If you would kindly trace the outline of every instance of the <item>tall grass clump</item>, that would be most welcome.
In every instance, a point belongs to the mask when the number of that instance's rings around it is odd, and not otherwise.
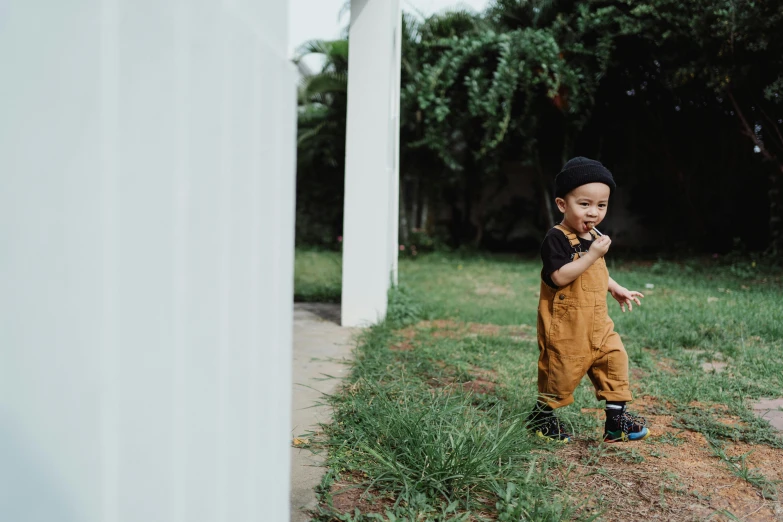
[[[462,515],[492,512],[505,514],[501,520],[555,521],[573,518],[578,507],[564,499],[561,486],[548,471],[555,457],[550,451],[554,446],[530,434],[526,425],[526,410],[515,403],[465,390],[457,383],[435,383],[428,377],[430,366],[412,368],[407,365],[415,359],[399,359],[400,353],[388,349],[397,337],[398,322],[391,323],[386,321],[367,330],[358,339],[353,375],[341,391],[329,398],[333,411],[333,423],[324,426],[330,458],[329,466],[335,476],[347,469],[362,476],[362,490],[381,492],[394,501],[389,513],[425,520],[458,520]]]
[[[466,511],[497,504],[510,514],[528,512],[537,514],[535,520],[560,520],[569,516],[565,511],[570,509],[554,500],[559,496],[556,488],[541,477],[541,461],[547,461],[548,454],[541,452],[541,444],[531,437],[526,429],[524,415],[506,413],[502,405],[495,404],[483,409],[472,395],[447,389],[427,389],[412,383],[406,384],[401,376],[400,380],[378,383],[362,379],[350,386],[347,394],[338,399],[335,420],[343,438],[338,444],[350,447],[350,457],[369,478],[368,486],[394,493],[398,503],[409,503],[418,498],[436,499],[444,505],[456,504]]]
[[[422,319],[423,313],[423,309],[420,303],[414,298],[409,290],[406,286],[398,285],[393,285],[389,288],[388,295],[388,306],[385,320],[387,326],[394,327],[403,327],[414,323]]]

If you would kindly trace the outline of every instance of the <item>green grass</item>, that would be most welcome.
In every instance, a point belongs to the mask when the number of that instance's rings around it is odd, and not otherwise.
[[[490,515],[500,520],[538,520],[591,519],[602,514],[584,512],[547,470],[564,465],[557,455],[557,445],[530,437],[523,422],[535,397],[537,349],[535,331],[540,264],[537,259],[508,256],[450,256],[436,254],[400,260],[400,290],[392,291],[387,321],[366,331],[359,340],[353,372],[344,391],[330,398],[335,422],[325,427],[324,445],[330,450],[328,482],[343,479],[349,471],[367,492],[385,500],[379,515],[363,513],[342,515],[325,507],[317,520],[468,520],[479,520]],[[780,436],[749,410],[749,400],[783,395],[783,293],[779,269],[752,265],[751,260],[720,264],[711,260],[680,263],[610,263],[611,276],[624,286],[645,292],[644,306],[624,315],[610,297],[610,311],[636,371],[635,393],[655,397],[659,414],[674,415],[674,427],[701,432],[711,441],[743,441],[783,448]],[[331,288],[334,296],[339,294],[339,257],[330,253],[297,252],[297,295],[318,295],[318,288]],[[586,378],[575,392],[575,404],[559,413],[578,435],[597,440],[598,420],[579,409],[600,407]],[[741,461],[723,460],[730,470],[769,497],[775,489]],[[723,374],[702,372],[700,363],[719,360],[728,364]],[[635,466],[642,457],[631,448],[624,448],[615,455]],[[306,272],[311,266],[330,276],[326,285]],[[495,384],[490,391],[474,385],[483,379]],[[721,417],[738,416],[741,423],[725,424]],[[421,319],[454,321],[446,324],[417,323]],[[499,325],[495,332],[468,323]],[[669,440],[651,441],[681,444],[683,440],[668,434]],[[321,495],[327,505],[331,496],[326,486]],[[720,442],[713,442],[714,454],[720,458]]]
[[[512,256],[468,256],[454,257],[441,254],[434,254],[415,260],[401,260],[399,274],[400,284],[407,286],[418,300],[426,306],[429,316],[439,318],[451,318],[462,321],[490,323],[505,325],[524,323],[535,325],[541,266],[537,260]]]
[[[546,480],[546,469],[553,464],[550,444],[530,436],[525,429],[526,410],[503,398],[488,394],[465,392],[458,384],[469,379],[472,369],[466,360],[453,367],[443,364],[443,357],[448,355],[448,342],[439,342],[425,348],[426,354],[390,351],[388,347],[403,340],[394,323],[385,323],[368,331],[362,336],[351,382],[341,394],[331,397],[334,413],[333,423],[325,427],[330,466],[334,476],[342,471],[359,472],[365,479],[362,488],[387,493],[390,499],[386,516],[412,520],[463,520],[489,508],[507,515],[500,520],[518,520],[526,512],[529,520],[556,521],[572,518],[576,508],[568,504],[555,482]],[[319,520],[334,520],[335,514],[327,509],[320,516]],[[349,520],[366,520],[363,514]]]
[[[734,266],[680,265],[658,263],[646,268],[620,267],[613,271],[613,277],[627,287],[643,288],[645,283],[656,284],[645,300],[645,306],[631,314],[614,314],[617,329],[622,335],[633,365],[647,371],[650,376],[639,383],[640,392],[670,401],[679,426],[701,432],[705,435],[783,447],[780,438],[771,431],[766,423],[757,419],[748,408],[748,402],[761,397],[783,395],[783,293],[779,272],[761,270],[757,277],[737,276]],[[724,409],[690,405],[693,401],[725,406],[729,415],[739,416],[745,425],[731,428],[717,421]],[[724,373],[703,372],[700,363],[718,361],[728,363]],[[660,362],[667,359],[674,372],[664,370]]]
[[[341,284],[342,256],[341,252],[318,250],[297,249],[295,256],[294,283],[294,299],[298,302],[339,302],[341,295]]]

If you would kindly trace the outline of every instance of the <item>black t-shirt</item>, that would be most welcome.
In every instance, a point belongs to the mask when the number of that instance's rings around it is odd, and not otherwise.
[[[559,269],[566,264],[572,261],[573,255],[576,250],[571,245],[564,233],[555,227],[549,230],[544,239],[541,248],[541,256],[543,263],[541,278],[546,284],[552,288],[558,288],[551,279],[551,274]],[[577,236],[579,239],[582,251],[587,252],[593,241],[592,239],[585,239]]]

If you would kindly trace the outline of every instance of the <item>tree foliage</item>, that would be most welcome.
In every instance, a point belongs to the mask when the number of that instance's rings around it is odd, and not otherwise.
[[[548,226],[551,176],[565,160],[576,153],[599,156],[621,142],[630,146],[628,157],[648,158],[656,141],[665,160],[658,175],[662,181],[676,174],[675,195],[683,201],[681,210],[694,224],[690,233],[700,235],[710,223],[703,215],[707,206],[689,193],[704,166],[689,159],[672,137],[681,134],[682,117],[692,126],[701,121],[712,137],[729,141],[735,163],[746,161],[739,151],[745,142],[751,163],[747,171],[763,172],[769,218],[769,243],[780,241],[780,181],[783,171],[783,3],[775,1],[701,0],[495,0],[483,14],[460,10],[426,17],[409,13],[403,15],[401,121],[402,239],[422,228],[431,233],[445,232],[452,244],[488,245],[487,227],[524,220],[543,231]],[[304,78],[300,91],[300,181],[321,172],[341,189],[344,150],[347,59],[347,41],[310,42],[301,51],[325,55],[324,70]],[[530,188],[535,205],[525,213],[502,210],[493,200],[522,169],[534,173]],[[648,136],[630,143],[619,129],[624,125]],[[710,144],[698,144],[695,149],[709,151]],[[643,168],[634,174],[643,183]],[[339,231],[337,216],[331,223]],[[722,133],[714,134],[716,123]]]
[[[699,0],[688,2],[672,0],[655,0],[644,2],[622,0],[608,3],[604,12],[615,21],[617,40],[633,38],[639,41],[642,61],[654,65],[658,82],[675,95],[680,107],[687,108],[694,107],[722,113],[732,118],[739,138],[764,161],[768,179],[767,203],[769,210],[769,243],[774,249],[780,246],[783,218],[780,186],[783,175],[783,88],[783,3],[773,0],[765,0],[741,2],[736,0]],[[647,80],[637,78],[637,85],[646,85]]]
[[[348,45],[347,40],[323,41],[316,40],[305,43],[298,51],[295,61],[299,65],[302,76],[298,91],[297,189],[296,239],[300,243],[333,245],[342,227],[343,204],[342,191],[344,174],[345,137],[347,97]],[[311,73],[302,65],[302,57],[314,54],[320,56],[324,64],[319,72]]]

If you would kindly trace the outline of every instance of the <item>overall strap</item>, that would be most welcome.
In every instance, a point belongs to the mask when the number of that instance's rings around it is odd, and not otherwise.
[[[581,250],[579,238],[573,233],[569,231],[561,225],[555,225],[554,229],[555,228],[561,231],[566,237],[572,247],[578,251]]]
[[[579,240],[576,235],[567,230],[566,228],[561,225],[555,225],[554,229],[555,228],[561,231],[565,235],[572,247],[576,247],[580,245]],[[600,236],[592,228],[589,232],[594,240]]]
[[[572,254],[572,261],[585,253],[582,250],[581,244],[578,237],[563,226],[558,224],[554,227],[562,232],[566,237],[570,244],[574,250],[574,254]],[[594,240],[599,237],[595,231],[591,229],[590,233]]]

